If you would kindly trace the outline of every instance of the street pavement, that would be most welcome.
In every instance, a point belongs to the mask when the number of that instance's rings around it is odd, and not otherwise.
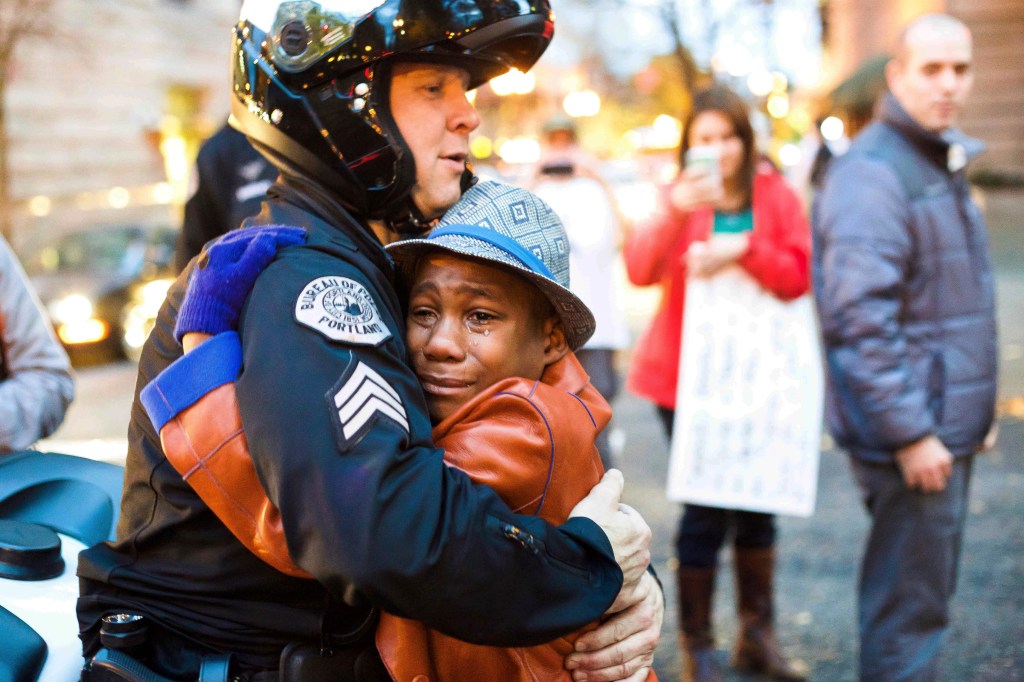
[[[945,650],[942,681],[1024,681],[1024,444],[1024,421],[1010,417],[1003,419],[999,448],[976,461],[958,591],[953,605],[952,628]],[[787,651],[809,663],[813,680],[839,682],[855,680],[856,655],[855,588],[863,539],[868,524],[844,454],[829,449],[822,454],[817,507],[812,518],[778,517],[778,567],[776,597],[776,636]],[[662,680],[678,679],[681,671],[676,647],[677,617],[672,553],[679,506],[665,501],[664,484],[668,449],[649,405],[628,396],[616,402],[616,422],[627,434],[621,465],[627,480],[626,500],[642,513],[654,531],[653,561],[664,584],[668,604],[662,640],[656,655],[656,669]],[[714,619],[721,662],[727,663],[736,628],[729,550],[722,552]],[[726,680],[745,680],[757,678],[731,673]]]
[[[1024,196],[996,197],[987,206],[997,277],[1000,326],[1000,437],[996,450],[976,459],[957,594],[952,606],[952,625],[944,650],[941,681],[1010,682],[1024,680],[1024,304]],[[810,519],[779,517],[776,636],[788,652],[807,661],[814,681],[844,682],[856,679],[855,583],[867,520],[851,477],[845,455],[829,447],[822,452],[816,513]],[[679,506],[665,500],[664,486],[669,451],[651,405],[625,393],[616,400],[614,426],[621,449],[620,464],[628,480],[625,499],[645,516],[654,531],[653,561],[665,587],[667,610],[655,667],[662,681],[680,678],[680,661],[676,646],[676,613],[672,547]],[[136,373],[131,363],[122,362],[79,369],[77,397],[62,428],[39,449],[79,453],[113,461],[123,461],[126,432]],[[714,616],[720,657],[726,665],[736,626],[729,552],[723,551]],[[630,318],[635,327],[643,322],[637,311],[650,305],[650,293],[638,292],[630,300],[640,302]],[[727,681],[757,679],[729,672]]]

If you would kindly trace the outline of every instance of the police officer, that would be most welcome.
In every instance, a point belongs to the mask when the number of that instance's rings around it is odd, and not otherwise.
[[[166,678],[191,679],[220,654],[231,654],[232,676],[313,680],[321,673],[284,673],[296,666],[320,666],[329,651],[348,668],[329,673],[336,679],[386,679],[372,645],[374,608],[382,608],[471,642],[515,647],[549,640],[610,612],[613,621],[580,639],[590,653],[571,655],[566,664],[592,679],[643,679],[652,659],[664,603],[647,568],[650,531],[634,511],[618,509],[621,478],[613,473],[576,509],[580,514],[558,528],[511,512],[494,493],[446,466],[430,441],[430,423],[417,379],[405,363],[401,308],[392,284],[392,267],[380,243],[421,232],[460,197],[473,178],[466,166],[468,135],[480,122],[464,93],[513,65],[525,71],[539,58],[553,34],[548,2],[302,1],[248,0],[235,34],[233,118],[281,173],[255,223],[305,228],[306,243],[287,248],[259,277],[239,321],[245,364],[236,384],[240,411],[257,473],[282,522],[292,558],[317,580],[286,577],[243,548],[164,459],[158,437],[138,401],[133,404],[122,511],[116,540],[81,553],[79,616],[85,656],[117,642],[110,632],[101,637],[104,616],[141,615],[148,628],[144,644],[133,641],[132,655]],[[139,387],[182,354],[173,334],[188,269],[171,290],[140,361]]]
[[[175,259],[178,272],[182,271],[191,259],[199,253],[205,243],[240,225],[245,218],[257,214],[268,190],[278,175],[277,169],[261,154],[251,146],[243,133],[226,124],[201,145],[191,176],[194,185],[190,196],[185,205],[182,229],[177,242]]]

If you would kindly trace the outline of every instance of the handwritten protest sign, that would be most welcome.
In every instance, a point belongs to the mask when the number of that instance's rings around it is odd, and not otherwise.
[[[671,451],[667,491],[669,499],[708,506],[804,516],[812,515],[816,497],[823,400],[823,384],[820,348],[810,295],[785,303],[774,297],[739,267],[731,267],[710,278],[688,281],[673,440]]]

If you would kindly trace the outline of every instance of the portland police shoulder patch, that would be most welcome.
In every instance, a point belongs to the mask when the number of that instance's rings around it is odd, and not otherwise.
[[[295,318],[297,322],[317,331],[329,339],[359,345],[378,345],[392,336],[391,332],[383,321],[372,297],[364,285],[354,280],[339,276],[326,276],[315,279],[305,286],[295,305]]]

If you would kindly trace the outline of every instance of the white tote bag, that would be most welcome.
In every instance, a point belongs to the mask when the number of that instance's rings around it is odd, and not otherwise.
[[[823,398],[821,352],[811,295],[785,303],[767,292],[743,269],[734,265],[710,278],[688,280],[676,407],[667,489],[669,500],[717,507],[810,517],[815,505],[820,448]]]

